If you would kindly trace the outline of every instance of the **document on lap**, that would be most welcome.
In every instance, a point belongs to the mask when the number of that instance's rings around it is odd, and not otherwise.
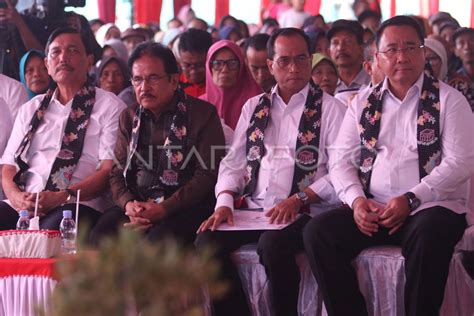
[[[230,225],[225,222],[220,224],[217,229],[221,231],[234,231],[257,230],[278,230],[286,227],[293,222],[289,222],[285,224],[270,224],[270,217],[265,216],[266,212],[264,212],[263,208],[246,208],[244,209],[236,209],[233,213],[234,225]]]

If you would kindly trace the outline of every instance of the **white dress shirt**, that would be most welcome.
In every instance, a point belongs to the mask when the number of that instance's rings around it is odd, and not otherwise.
[[[376,201],[385,204],[392,198],[411,191],[422,201],[420,207],[412,213],[437,205],[445,207],[457,213],[465,213],[470,210],[466,207],[469,193],[469,178],[474,169],[474,124],[472,111],[464,96],[458,91],[440,81],[440,127],[442,159],[440,164],[420,181],[417,142],[417,112],[423,79],[422,75],[408,91],[403,101],[399,100],[390,92],[386,78],[381,91],[384,95],[379,137],[376,146],[378,152],[373,167],[369,190]],[[358,175],[360,156],[360,137],[358,129],[361,115],[367,99],[367,94],[355,96],[347,111],[336,142],[338,149],[332,152],[330,174],[335,189],[342,201],[351,206],[356,197],[365,196]]]
[[[113,154],[118,126],[119,115],[126,106],[116,95],[96,87],[96,100],[90,118],[85,137],[82,154],[78,162],[70,183],[72,185],[81,181],[95,172],[101,160],[114,160]],[[27,181],[25,191],[30,192],[38,192],[44,190],[48,180],[52,166],[61,147],[63,135],[72,105],[72,99],[65,106],[58,101],[56,91],[41,123],[33,136],[30,146],[26,154],[26,160],[30,167],[27,172]],[[13,165],[18,169],[14,157],[17,150],[29,127],[30,121],[45,95],[39,95],[21,107],[13,127],[13,131],[2,159],[3,164]],[[80,202],[101,212],[112,202],[101,196],[92,200]]]
[[[7,144],[9,137],[11,133],[13,124],[9,108],[6,102],[0,97],[0,113],[2,113],[2,119],[0,125],[0,157],[3,153]],[[1,184],[1,168],[0,170],[0,199],[4,198],[3,190]]]
[[[4,99],[8,106],[12,118],[15,119],[19,109],[22,105],[28,101],[28,95],[24,86],[20,82],[2,74],[0,74],[0,96]]]
[[[248,206],[252,208],[262,208],[269,211],[276,204],[289,196],[292,186],[295,164],[294,160],[299,123],[303,112],[309,88],[309,83],[299,92],[293,95],[287,105],[279,96],[277,86],[272,89],[271,94],[272,105],[270,119],[264,133],[264,142],[266,153],[261,162],[255,191],[247,200]],[[344,115],[345,106],[328,94],[324,93],[322,103],[322,112],[320,142],[316,181],[309,186],[323,201],[311,206],[312,214],[332,208],[340,203],[330,182],[328,172],[328,147],[334,143]],[[244,106],[235,131],[232,145],[228,153],[220,164],[218,180],[216,186],[216,195],[219,196],[216,208],[220,206],[226,206],[233,209],[232,201],[229,197],[220,198],[228,194],[218,194],[226,190],[242,194],[245,187],[246,163],[246,132],[252,116],[260,98],[260,95],[249,99]]]

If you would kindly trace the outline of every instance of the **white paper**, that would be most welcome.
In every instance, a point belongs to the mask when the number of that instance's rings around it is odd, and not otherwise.
[[[257,230],[278,230],[288,226],[291,222],[284,224],[270,224],[270,218],[264,215],[267,213],[262,211],[238,210],[234,210],[233,215],[234,225],[230,225],[226,223],[222,223],[218,226],[217,230],[224,231],[234,231]]]
[[[34,217],[30,219],[29,226],[29,230],[37,230],[41,229],[39,227],[39,218],[38,216],[34,216]]]

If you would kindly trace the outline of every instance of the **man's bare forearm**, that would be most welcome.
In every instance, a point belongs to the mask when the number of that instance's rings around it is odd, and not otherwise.
[[[76,192],[79,188],[81,191],[80,200],[83,201],[90,200],[99,196],[106,190],[109,185],[109,175],[113,165],[113,160],[105,160],[100,163],[99,169],[89,176],[81,181],[71,186],[68,188]]]

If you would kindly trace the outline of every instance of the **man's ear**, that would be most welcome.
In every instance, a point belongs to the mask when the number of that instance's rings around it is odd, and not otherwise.
[[[170,81],[172,85],[175,90],[178,89],[179,84],[179,80],[180,76],[179,74],[171,74],[170,77]]]
[[[48,62],[48,58],[46,56],[44,59],[44,63],[47,70],[49,76],[52,76],[52,73],[51,75]]]
[[[92,54],[88,54],[87,57],[88,68],[90,69],[94,64],[94,55]]]
[[[371,62],[367,61],[364,61],[363,63],[363,67],[367,74],[369,74],[369,76],[372,76],[372,67]]]
[[[274,61],[270,59],[267,59],[267,65],[271,74],[272,74],[273,77],[274,75],[274,71],[273,69]]]

